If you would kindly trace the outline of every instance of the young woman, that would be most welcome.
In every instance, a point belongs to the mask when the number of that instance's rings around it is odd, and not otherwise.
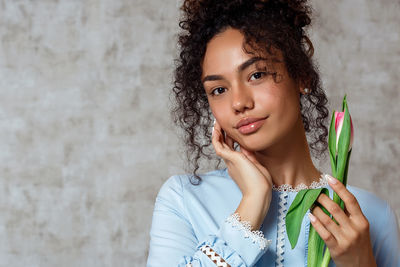
[[[307,266],[308,233],[311,222],[329,249],[332,257],[331,266],[400,266],[399,233],[395,214],[388,204],[374,195],[352,186],[345,187],[338,180],[320,172],[312,162],[309,146],[317,156],[327,149],[327,99],[321,87],[318,73],[311,59],[313,48],[303,29],[310,24],[309,8],[304,1],[206,0],[185,0],[182,7],[184,14],[180,24],[183,31],[179,38],[180,54],[176,70],[174,91],[178,105],[174,112],[177,122],[185,129],[189,160],[194,164],[194,175],[173,176],[164,183],[156,199],[150,235],[150,248],[147,266]],[[343,210],[323,193],[316,201],[330,212],[339,224],[337,224],[317,206],[304,218],[297,246],[292,250],[285,231],[285,215],[298,191],[307,188],[327,187],[332,197],[334,190],[343,200],[347,209]],[[207,149],[211,142],[217,156],[223,159],[228,168],[198,175],[199,160],[203,155],[208,156]]]

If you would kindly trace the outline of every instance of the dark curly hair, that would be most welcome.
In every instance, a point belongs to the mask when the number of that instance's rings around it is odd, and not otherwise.
[[[184,130],[184,140],[187,147],[186,155],[195,179],[202,180],[197,174],[199,167],[199,160],[204,156],[208,159],[212,159],[211,146],[211,127],[213,122],[212,115],[201,79],[202,71],[202,61],[205,54],[207,43],[217,34],[228,28],[238,29],[245,36],[245,45],[263,54],[271,54],[273,49],[281,51],[284,62],[290,77],[310,89],[309,93],[304,95],[300,94],[300,106],[304,127],[313,156],[318,157],[326,152],[328,131],[326,121],[329,113],[327,107],[327,98],[322,88],[318,71],[311,58],[313,53],[313,46],[306,34],[304,28],[310,24],[311,9],[304,0],[184,0],[181,9],[183,13],[179,25],[182,30],[178,37],[179,57],[176,61],[175,77],[173,91],[175,99],[175,105],[172,111],[174,122]]]

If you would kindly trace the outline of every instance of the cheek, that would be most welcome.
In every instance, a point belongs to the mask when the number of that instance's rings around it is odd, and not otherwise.
[[[210,108],[212,112],[213,115],[223,128],[225,128],[225,123],[226,125],[229,117],[229,116],[227,107],[222,103],[210,103]]]
[[[210,105],[211,110],[214,116],[220,125],[227,135],[228,135],[236,141],[238,137],[237,134],[233,128],[235,122],[233,118],[232,117],[232,113],[231,108],[229,105],[221,103],[216,104],[218,105]]]
[[[269,86],[266,88],[267,87],[263,87],[257,88],[254,92],[254,99],[256,99],[256,104],[257,104],[262,108],[271,111],[277,107],[281,104],[280,102],[284,99],[280,91],[279,93],[279,89],[275,86]]]
[[[264,87],[261,86],[255,90],[255,97],[260,104],[265,104],[266,106],[270,106],[279,107],[285,105],[292,105],[293,103],[297,104],[299,101],[299,99],[296,99],[297,94],[295,94],[295,88],[292,84],[283,82],[276,84],[271,85]]]

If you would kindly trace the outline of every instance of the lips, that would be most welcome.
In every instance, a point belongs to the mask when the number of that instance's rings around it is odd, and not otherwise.
[[[261,118],[244,118],[239,121],[236,126],[240,133],[245,134],[250,134],[258,130],[264,123],[268,116],[267,117]]]

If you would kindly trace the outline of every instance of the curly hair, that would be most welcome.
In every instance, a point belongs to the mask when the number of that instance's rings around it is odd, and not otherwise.
[[[316,65],[311,59],[314,51],[312,44],[303,29],[311,23],[311,9],[306,0],[184,0],[181,9],[183,13],[179,25],[182,30],[178,37],[179,56],[176,60],[173,94],[175,98],[175,105],[171,111],[175,124],[181,127],[184,131],[184,141],[187,147],[186,154],[193,176],[201,182],[197,172],[200,166],[199,161],[202,157],[212,158],[210,151],[211,139],[211,132],[210,128],[213,122],[212,115],[201,79],[202,71],[202,61],[206,51],[207,43],[217,34],[229,28],[237,29],[244,35],[245,44],[259,52],[271,54],[273,48],[281,51],[284,62],[290,77],[310,89],[309,93],[304,95],[300,94],[300,106],[303,123],[313,157],[319,157],[326,151],[328,130],[326,125],[326,121],[329,113],[327,107],[327,98],[322,88],[318,71]]]

